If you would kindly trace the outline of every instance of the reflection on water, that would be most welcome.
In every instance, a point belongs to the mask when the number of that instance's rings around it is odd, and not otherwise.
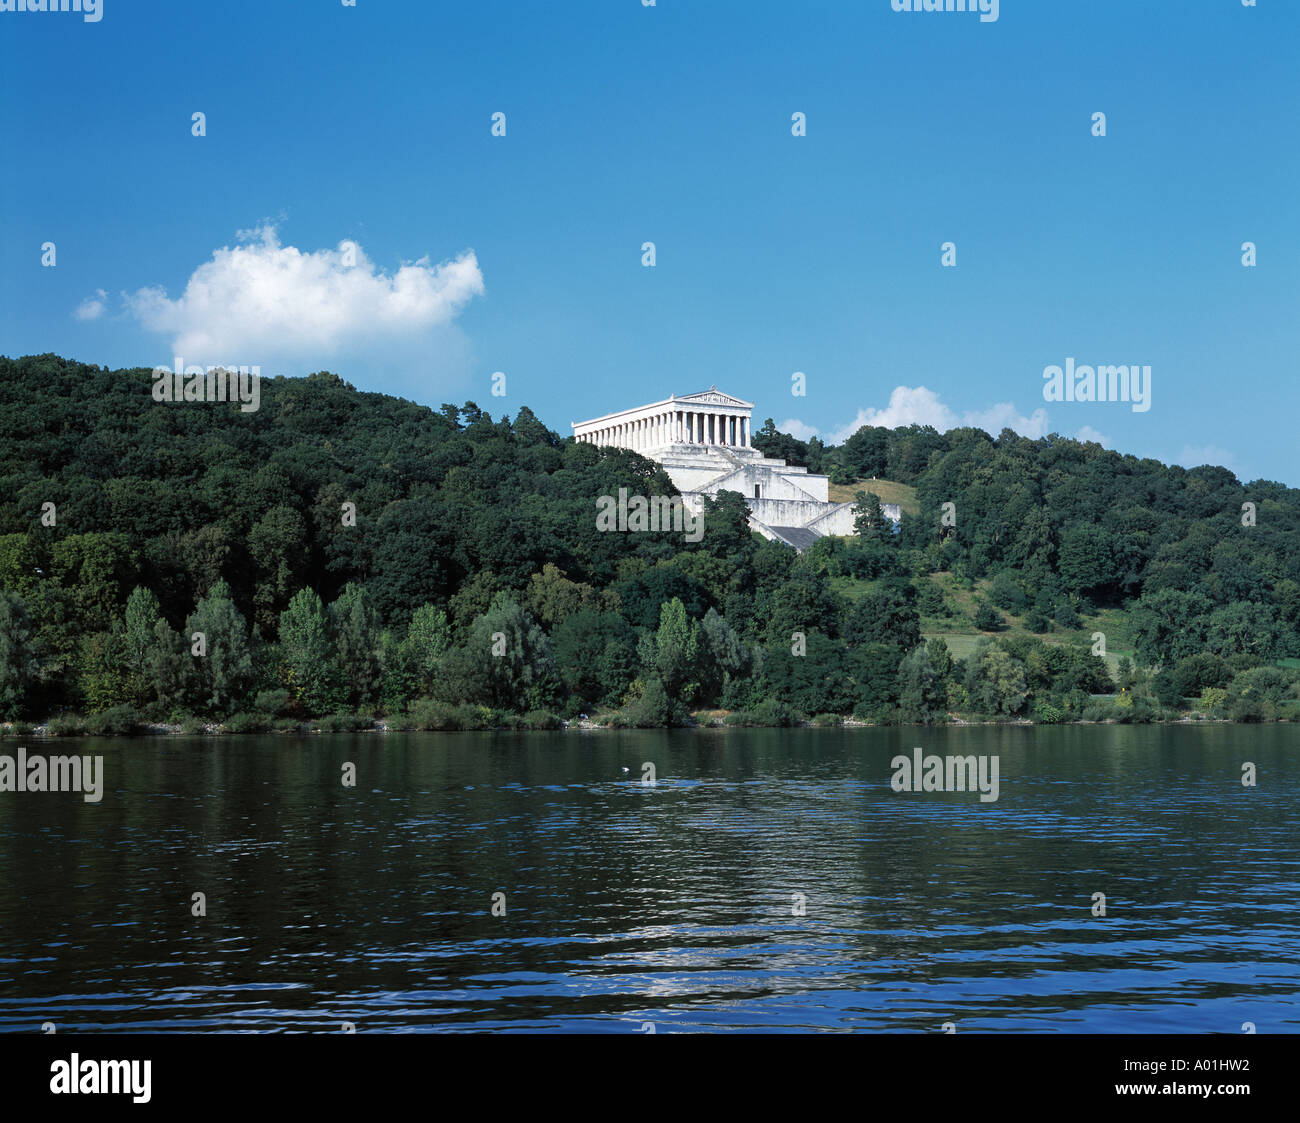
[[[338,1030],[504,1029],[632,1032],[716,1029],[935,1030],[949,1020],[961,1031],[1238,1032],[1247,1020],[1266,1033],[1300,1027],[1300,896],[1298,886],[1300,727],[1191,726],[386,735],[28,742],[31,752],[102,752],[107,775],[101,804],[70,794],[0,793],[0,1028],[30,1031],[51,1020],[62,1030]],[[999,755],[1001,798],[982,804],[976,794],[892,792],[889,759],[918,745],[928,752]],[[1258,765],[1258,786],[1241,786],[1244,760]],[[357,763],[357,787],[341,786],[343,762]],[[190,915],[194,893],[206,894],[207,917]],[[655,764],[657,784],[640,783],[642,762]],[[506,916],[492,916],[493,893],[505,893]],[[1106,917],[1091,915],[1096,892],[1106,893]]]

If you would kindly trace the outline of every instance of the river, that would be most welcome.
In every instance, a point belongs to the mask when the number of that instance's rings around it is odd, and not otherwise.
[[[0,1029],[261,1031],[525,1030],[618,1032],[843,1030],[1165,1032],[1295,1032],[1300,1025],[1300,726],[1152,725],[343,735],[23,741],[29,753],[103,755],[106,790],[96,804],[75,793],[0,793]],[[919,746],[928,754],[998,757],[999,798],[983,802],[976,791],[893,791],[890,760]],[[1243,762],[1256,766],[1256,786],[1242,786]],[[356,786],[343,785],[346,764],[356,765]]]

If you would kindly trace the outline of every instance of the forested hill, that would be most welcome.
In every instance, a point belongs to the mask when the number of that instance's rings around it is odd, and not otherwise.
[[[948,712],[1080,715],[1090,695],[1116,689],[1104,663],[1071,640],[1095,612],[1124,608],[1138,665],[1128,685],[1168,706],[1207,688],[1241,692],[1241,675],[1300,653],[1300,492],[1272,482],[1243,485],[1223,468],[1184,470],[1055,437],[1033,440],[972,430],[862,429],[840,448],[809,447],[767,427],[759,440],[844,482],[876,476],[915,486],[918,510],[895,535],[868,525],[861,540],[824,540],[803,557],[747,533],[743,501],[729,494],[712,506],[698,543],[679,533],[604,533],[596,527],[597,496],[673,494],[667,475],[636,453],[575,443],[546,429],[527,407],[497,420],[472,403],[435,410],[352,387],[335,375],[264,379],[256,412],[221,403],[156,403],[149,369],[111,371],[47,355],[0,362],[0,717],[128,705],[154,716],[260,709],[274,716],[471,703],[506,711],[623,707],[647,724],[680,717],[688,705],[930,721]],[[991,634],[1004,623],[996,608],[1022,618],[1024,634],[988,640],[962,661],[921,637],[957,610],[944,588],[970,591]],[[211,646],[205,659],[189,658],[188,637],[202,630]],[[1269,679],[1271,704],[1289,696],[1289,678]],[[508,654],[487,650],[504,632]]]
[[[47,356],[0,361],[2,472],[0,532],[31,535],[41,549],[75,535],[112,536],[113,572],[140,579],[157,593],[168,618],[180,620],[220,576],[225,578],[241,611],[270,634],[293,593],[307,585],[331,601],[348,581],[363,581],[384,619],[403,623],[418,604],[445,601],[477,574],[492,573],[502,588],[520,588],[549,561],[579,579],[609,585],[622,558],[673,554],[673,544],[644,536],[600,534],[595,530],[593,498],[624,485],[634,493],[670,494],[671,483],[655,464],[630,454],[607,454],[561,441],[524,407],[513,420],[495,420],[472,403],[435,410],[382,394],[359,392],[334,374],[262,379],[259,409],[251,414],[225,403],[157,403],[152,398],[153,375],[146,369],[112,371]],[[57,504],[57,531],[34,535],[45,501]],[[356,527],[344,527],[340,511],[347,501],[356,505]]]
[[[1028,440],[1005,428],[996,440],[979,429],[954,429],[942,434],[929,427],[861,428],[842,445],[830,448],[775,431],[770,419],[754,438],[757,447],[842,482],[878,477],[915,486],[917,518],[903,522],[901,545],[921,551],[914,573],[949,571],[966,581],[993,578],[988,592],[999,606],[1039,621],[1067,603],[1084,612],[1104,604],[1131,608],[1135,653],[1149,666],[1204,651],[1271,659],[1300,656],[1300,491],[1270,480],[1243,484],[1225,467],[1182,469],[1057,436]],[[942,527],[944,503],[952,503],[953,529]]]

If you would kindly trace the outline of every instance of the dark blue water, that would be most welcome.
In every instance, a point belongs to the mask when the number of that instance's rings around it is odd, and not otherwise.
[[[383,735],[25,742],[31,753],[103,753],[109,782],[98,805],[69,793],[0,793],[0,1029],[286,1031],[291,1030],[573,1030],[614,1032],[848,1030],[1157,1032],[1286,1032],[1300,1028],[1300,726],[1199,726]],[[1001,793],[995,803],[966,792],[893,792],[890,759],[919,745],[928,752],[998,755]],[[1258,786],[1241,786],[1242,762],[1258,766]],[[341,785],[343,763],[356,763],[357,787]],[[206,894],[206,917],[191,916],[193,893]],[[1091,915],[1096,892],[1106,893],[1106,917]],[[658,782],[642,785],[642,763],[654,763]]]

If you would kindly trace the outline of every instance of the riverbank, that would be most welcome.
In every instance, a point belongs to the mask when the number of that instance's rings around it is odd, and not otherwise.
[[[322,719],[220,722],[197,719],[181,723],[141,722],[126,728],[116,726],[105,728],[89,719],[65,716],[37,724],[18,722],[0,723],[0,740],[27,737],[55,740],[75,736],[121,737],[286,735],[303,736],[345,732],[388,734],[400,732],[512,732],[564,731],[597,732],[613,730],[666,728],[671,726],[642,726],[611,719],[555,719],[553,724],[527,724],[517,715],[511,720],[450,724],[433,728],[419,726],[402,719],[370,718],[354,715],[330,715]],[[1296,724],[1295,717],[1246,722],[1194,714],[1126,721],[1110,718],[1101,720],[1037,721],[1021,717],[1001,718],[951,715],[945,720],[923,723],[866,721],[849,717],[827,720],[829,715],[766,724],[748,719],[751,715],[714,712],[695,714],[670,728],[701,729],[751,728],[756,729],[801,728],[881,728],[909,726],[919,728],[1011,726],[1030,727],[1067,725],[1094,726],[1137,724],[1183,725],[1227,725]]]

